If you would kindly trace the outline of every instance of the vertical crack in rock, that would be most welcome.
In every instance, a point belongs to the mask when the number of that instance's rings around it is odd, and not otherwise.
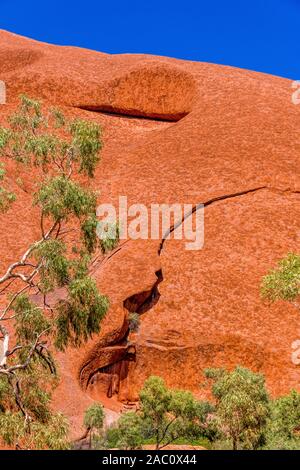
[[[160,296],[159,289],[158,291],[158,286],[163,280],[162,270],[161,269],[155,272],[157,280],[154,284],[150,290],[141,292],[133,295],[126,299],[123,304],[125,309],[132,313],[137,313],[140,315],[146,312],[155,306],[159,300]]]
[[[114,395],[119,393],[120,382],[126,378],[128,374],[129,363],[135,361],[136,350],[134,345],[129,343],[127,338],[128,332],[122,342],[112,347],[103,348],[103,353],[107,355],[107,354],[111,353],[112,357],[111,358],[112,362],[99,368],[90,376],[87,384],[87,388],[95,387],[103,390],[109,399]]]
[[[119,393],[120,387],[120,383],[127,378],[130,363],[136,361],[136,348],[134,343],[129,340],[130,330],[127,315],[122,329],[123,332],[116,342],[103,347],[96,357],[84,365],[80,372],[80,381],[83,386],[90,391],[97,389],[105,393],[110,398],[114,395]],[[144,314],[156,305],[160,297],[158,286],[163,280],[162,269],[155,272],[157,278],[151,289],[134,294],[124,300],[123,305],[126,310],[130,313]]]

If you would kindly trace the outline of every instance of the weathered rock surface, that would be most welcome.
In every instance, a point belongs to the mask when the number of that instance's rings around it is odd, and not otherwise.
[[[109,388],[117,394],[111,400],[104,398],[106,406],[117,407],[115,399],[134,401],[145,379],[151,374],[162,375],[169,386],[184,387],[200,395],[205,392],[198,386],[203,382],[203,368],[210,366],[232,367],[239,364],[264,372],[269,389],[276,395],[286,392],[292,387],[300,390],[300,371],[291,361],[291,343],[300,337],[300,317],[296,309],[283,302],[268,306],[260,297],[259,288],[262,276],[287,252],[299,250],[300,190],[300,108],[291,103],[291,84],[288,80],[234,68],[142,55],[110,55],[69,47],[58,47],[40,43],[2,31],[0,35],[0,79],[6,81],[8,104],[0,106],[1,122],[13,110],[20,92],[43,99],[46,104],[60,104],[68,115],[91,119],[103,125],[105,146],[102,161],[95,178],[95,187],[101,190],[101,201],[117,204],[119,195],[128,196],[128,204],[137,203],[205,203],[205,245],[201,251],[186,251],[184,240],[166,240],[160,251],[160,240],[131,240],[121,242],[120,247],[104,259],[99,256],[92,265],[92,271],[102,292],[110,296],[111,307],[104,321],[101,334],[79,349],[59,354],[62,382],[56,394],[54,406],[68,414],[78,432],[83,412],[92,399],[104,397]],[[9,175],[18,198],[6,218],[1,217],[1,270],[37,237],[39,229],[35,212],[30,205],[30,195],[16,185],[17,169],[9,166]],[[130,298],[134,302],[145,301],[138,333],[128,334],[128,305],[123,302]],[[28,190],[33,175],[21,175]],[[157,272],[162,276],[158,284]]]

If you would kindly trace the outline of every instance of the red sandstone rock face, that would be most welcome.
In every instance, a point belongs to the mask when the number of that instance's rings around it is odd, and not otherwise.
[[[265,373],[270,390],[277,395],[286,392],[292,387],[300,390],[300,372],[291,360],[291,343],[300,337],[300,314],[286,302],[269,305],[262,302],[259,292],[260,279],[286,252],[299,250],[300,191],[299,150],[300,108],[291,103],[291,83],[284,79],[228,67],[141,55],[108,55],[80,49],[43,44],[0,31],[0,79],[7,83],[8,104],[0,107],[2,121],[12,110],[21,92],[61,106],[67,114],[94,120],[103,126],[105,146],[101,164],[95,177],[95,188],[101,189],[101,201],[117,204],[119,195],[128,196],[128,203],[208,203],[205,212],[205,245],[201,251],[185,251],[185,241],[167,240],[160,251],[160,240],[122,241],[119,248],[105,259],[97,256],[91,268],[101,290],[110,297],[111,307],[104,321],[101,334],[79,349],[59,354],[62,382],[56,394],[54,405],[68,415],[77,431],[84,411],[91,400],[115,393],[112,399],[105,398],[105,405],[118,409],[115,399],[134,400],[145,379],[154,374],[164,377],[168,385],[190,389],[197,394],[203,393],[199,386],[203,381],[203,368],[210,366],[233,367],[240,364]],[[9,172],[18,200],[5,218],[1,218],[1,269],[37,237],[39,228],[29,203],[31,197],[14,184],[18,170],[9,166]],[[128,334],[127,311],[137,308],[143,303],[139,333]],[[34,175],[22,176],[28,188]]]

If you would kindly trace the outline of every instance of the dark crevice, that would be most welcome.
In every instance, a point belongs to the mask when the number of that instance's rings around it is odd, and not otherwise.
[[[128,312],[142,314],[150,310],[159,301],[160,295],[158,288],[158,286],[163,280],[162,270],[161,269],[155,272],[157,279],[156,281],[150,290],[141,292],[133,295],[127,298],[123,303],[124,307]]]
[[[179,121],[189,114],[187,113],[165,114],[147,113],[137,110],[131,109],[133,110],[128,109],[126,110],[106,105],[96,106],[87,106],[83,105],[81,106],[77,106],[78,109],[80,109],[91,112],[104,114],[110,116],[114,117],[118,117],[130,119],[140,119],[152,121],[165,122],[170,123]]]
[[[119,359],[98,369],[90,375],[87,383],[87,387],[91,387],[96,386],[100,383],[106,388],[106,394],[109,399],[114,395],[119,393],[120,384],[121,380],[126,379],[130,362],[135,362],[136,358],[136,351],[135,346],[130,344],[122,348]],[[125,342],[128,340],[125,338]]]
[[[100,356],[103,356],[104,365],[89,373],[86,382],[86,388],[90,388],[98,387],[105,389],[108,399],[114,395],[119,393],[120,382],[127,377],[130,363],[135,362],[136,358],[136,348],[134,344],[129,341],[129,337],[130,331],[127,317],[126,315],[122,337],[119,337],[117,342],[114,342],[102,348]],[[136,313],[140,315],[150,310],[159,301],[160,295],[158,286],[163,280],[162,270],[155,271],[156,280],[151,289],[137,293],[127,298],[123,303],[125,309],[130,313]],[[93,364],[89,363],[85,367],[91,368]],[[81,376],[83,371],[82,369]],[[99,363],[99,355],[98,360]]]
[[[192,208],[190,212],[185,215],[179,222],[171,226],[164,235],[161,242],[159,247],[158,254],[160,255],[163,249],[165,241],[166,241],[168,236],[177,228],[188,218],[193,215],[196,211],[204,207],[205,208],[215,203],[216,202],[235,198],[252,193],[265,189],[267,189],[267,186],[262,186],[256,188],[226,195],[220,196],[215,197],[205,202],[196,205]]]

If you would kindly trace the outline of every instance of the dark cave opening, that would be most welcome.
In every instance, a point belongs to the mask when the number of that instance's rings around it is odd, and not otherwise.
[[[119,393],[120,383],[127,378],[130,364],[136,361],[136,346],[128,341],[130,329],[128,325],[118,343],[103,348],[103,354],[111,354],[112,362],[108,363],[91,374],[87,382],[87,387],[104,390],[109,399],[114,395]],[[157,286],[163,281],[163,277],[162,270],[160,269],[155,272],[156,280],[151,289],[134,294],[126,299],[123,303],[124,308],[130,313],[134,313],[141,315],[150,310],[160,300],[160,293]],[[124,321],[128,324],[128,319]]]
[[[155,272],[157,279],[156,281],[150,290],[134,294],[126,299],[123,304],[125,309],[132,313],[137,313],[141,315],[148,311],[156,305],[160,297],[160,293],[158,289],[158,285],[163,281],[163,275],[161,269]]]

